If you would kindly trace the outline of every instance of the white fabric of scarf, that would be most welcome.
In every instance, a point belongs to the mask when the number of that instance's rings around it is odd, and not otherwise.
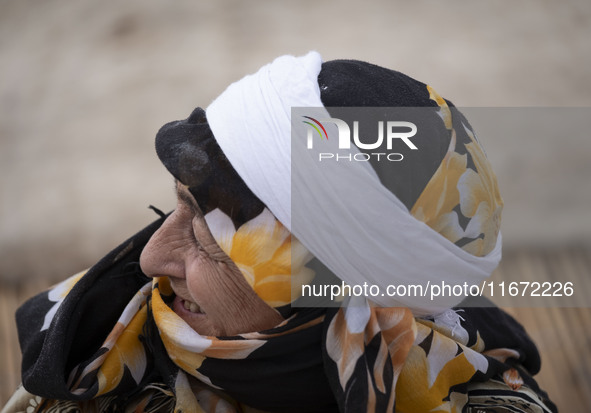
[[[497,266],[501,256],[501,237],[499,233],[495,249],[484,257],[473,256],[413,217],[399,199],[383,186],[368,162],[325,162],[320,170],[317,154],[306,149],[305,144],[295,145],[297,165],[292,165],[292,107],[320,108],[313,112],[322,119],[331,118],[321,102],[317,78],[321,68],[322,58],[317,52],[311,52],[302,57],[283,56],[231,85],[207,108],[206,115],[214,136],[232,165],[254,194],[262,200],[273,214],[320,260],[333,272],[349,285],[377,285],[384,294],[388,285],[448,285],[481,284]],[[439,314],[460,302],[464,298],[448,295],[432,300],[429,292],[424,296],[390,296],[386,294],[369,298],[372,302],[385,307],[406,306],[419,316]],[[310,209],[292,208],[292,197],[297,197],[298,205],[307,205]],[[294,138],[306,142],[305,127]],[[351,144],[353,154],[357,149]]]

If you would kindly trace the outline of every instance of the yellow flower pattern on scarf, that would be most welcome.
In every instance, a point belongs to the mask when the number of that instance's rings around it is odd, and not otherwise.
[[[434,91],[431,87],[427,86],[430,96],[439,105],[439,113],[451,137],[449,148],[442,162],[415,203],[411,211],[412,215],[455,244],[462,239],[470,240],[460,246],[466,251],[477,256],[485,256],[495,247],[500,226],[500,220],[503,203],[499,193],[496,178],[482,148],[469,127],[460,120],[461,127],[470,140],[465,146],[467,153],[462,154],[458,153],[458,133],[453,126],[451,111],[445,100]],[[469,220],[464,229],[461,225],[457,210],[458,205],[463,216]],[[468,167],[468,154],[475,168]]]
[[[260,215],[242,225],[236,230],[231,219],[219,209],[213,210],[204,216],[213,237],[221,248],[234,262],[241,271],[247,281],[260,298],[272,307],[278,307],[288,304],[297,298],[301,292],[301,286],[310,282],[314,275],[313,271],[304,266],[312,257],[309,252],[273,215],[266,207]]]
[[[481,232],[485,236],[468,244],[463,248],[474,255],[484,255],[494,248],[500,226],[501,214],[503,203],[497,185],[496,178],[490,169],[488,161],[482,149],[469,129],[465,127],[466,132],[473,142],[465,146],[471,155],[478,173],[469,168],[461,177],[458,183],[458,187],[460,194],[460,207],[463,215],[471,218],[465,232],[468,237],[477,237]]]
[[[397,385],[397,412],[456,412],[454,406],[443,400],[448,396],[451,387],[463,383],[468,382],[477,371],[486,372],[488,368],[488,362],[484,356],[477,352],[462,345],[453,339],[430,327],[417,321],[417,335],[414,346],[409,351]],[[425,351],[421,345],[426,340],[430,341],[429,350]],[[457,413],[461,412],[461,406]]]
[[[143,345],[139,338],[147,318],[146,298],[151,294],[151,283],[146,283],[135,295],[127,305],[110,333],[101,347],[103,351],[101,355],[88,364],[81,373],[78,380],[71,387],[72,393],[81,392],[86,390],[81,384],[86,376],[91,375],[98,368],[97,376],[98,386],[97,395],[105,394],[114,389],[120,384],[126,369],[130,372],[133,379],[138,385],[147,369],[147,356]]]
[[[107,339],[105,347],[111,348],[97,376],[100,391],[96,395],[104,394],[116,388],[123,376],[124,372],[124,365],[128,368],[135,381],[139,384],[145,371],[147,364],[146,354],[143,345],[139,339],[147,316],[145,305],[132,319],[130,323],[126,326],[119,321]]]

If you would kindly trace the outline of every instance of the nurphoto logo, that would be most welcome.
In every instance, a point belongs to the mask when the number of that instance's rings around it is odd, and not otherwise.
[[[307,125],[307,149],[314,149],[314,137],[318,135],[320,141],[329,141],[329,135],[324,124],[330,123],[336,126],[338,133],[338,149],[351,149],[351,143],[364,152],[353,152],[345,154],[333,152],[319,152],[319,161],[333,160],[337,161],[368,161],[373,157],[378,160],[385,159],[389,161],[400,161],[405,157],[399,152],[390,152],[393,148],[393,141],[400,140],[411,150],[418,150],[417,146],[410,139],[417,134],[417,127],[414,123],[405,121],[377,121],[377,138],[368,139],[367,133],[361,140],[359,129],[359,121],[352,121],[353,129],[352,133],[348,123],[341,119],[336,118],[318,119],[308,116],[303,116],[303,123]],[[366,152],[382,148],[385,152]]]

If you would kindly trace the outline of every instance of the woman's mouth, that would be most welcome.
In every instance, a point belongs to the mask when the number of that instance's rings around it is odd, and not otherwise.
[[[184,299],[177,295],[174,299],[172,305],[172,310],[182,317],[194,318],[198,316],[205,316],[205,314],[201,308],[198,304],[192,301]]]
[[[186,310],[190,311],[192,313],[196,313],[205,314],[197,303],[182,299],[182,304]]]

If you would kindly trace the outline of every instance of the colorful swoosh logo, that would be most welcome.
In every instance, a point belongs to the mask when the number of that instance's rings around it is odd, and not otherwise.
[[[323,136],[323,135],[320,131],[321,128],[324,133],[324,137],[328,140],[328,136],[326,131],[323,125],[317,120],[311,117],[307,116],[302,116],[305,118],[310,120],[314,122],[314,123],[309,122],[307,121],[303,121],[303,123],[307,124],[313,127],[317,132],[321,138],[322,140]],[[320,129],[316,126],[317,124],[320,128]]]

